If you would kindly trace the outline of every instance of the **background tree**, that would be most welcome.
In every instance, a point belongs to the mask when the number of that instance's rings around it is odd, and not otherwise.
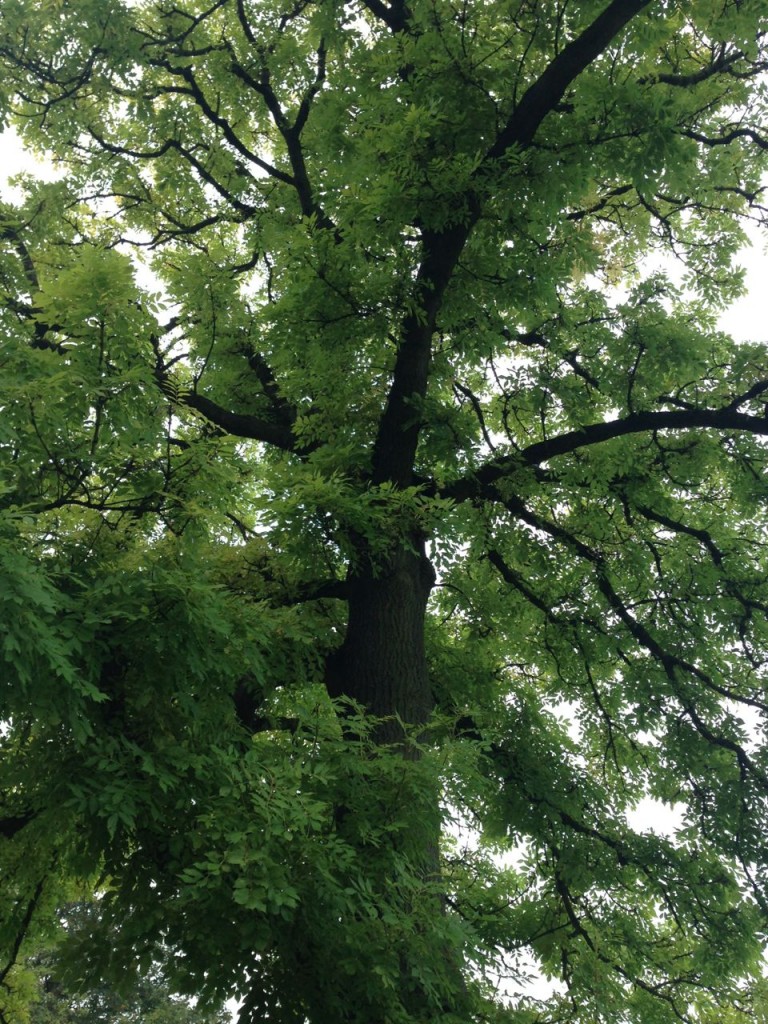
[[[492,3],[199,0],[4,0],[0,33],[2,104],[28,144],[48,152],[64,174],[54,184],[23,180],[24,199],[1,210],[0,591],[3,627],[0,870],[11,882],[2,909],[0,986],[69,879],[100,874],[102,922],[81,954],[91,980],[161,962],[177,990],[209,998],[243,997],[242,1021],[379,1022],[750,1021],[766,1019],[761,967],[768,912],[765,719],[768,562],[765,540],[768,355],[763,345],[735,345],[715,328],[718,309],[739,292],[742,223],[764,218],[767,11],[763,0],[500,0]],[[644,796],[675,808],[682,824],[674,838],[632,827],[631,812]],[[681,261],[688,290],[643,270],[643,256],[660,249]],[[560,983],[539,1000],[523,984],[533,966]]]
[[[69,936],[72,941],[65,946],[73,960],[68,965],[56,945],[52,944],[40,948],[28,957],[25,966],[35,979],[36,985],[35,997],[29,1009],[28,1024],[227,1024],[232,1017],[225,1008],[209,1013],[171,994],[164,978],[155,969],[142,978],[123,977],[120,990],[106,983],[91,987],[83,994],[75,994],[68,988],[66,977],[68,972],[77,976],[77,947],[97,916],[98,907],[96,903],[80,901],[66,906],[59,914],[60,930],[57,939]]]

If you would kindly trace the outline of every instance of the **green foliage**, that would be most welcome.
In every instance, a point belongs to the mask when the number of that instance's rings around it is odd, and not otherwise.
[[[476,4],[245,0],[5,0],[0,27],[0,117],[62,173],[53,183],[21,176],[19,201],[0,204],[0,1022],[7,1024],[102,1019],[204,1024],[227,997],[242,1000],[242,1024],[480,1024],[741,1024],[767,1020],[768,845],[766,456],[768,353],[764,344],[737,345],[717,329],[717,313],[741,291],[743,224],[765,221],[767,20],[763,0],[497,0]],[[60,907],[95,889],[99,911],[60,941],[67,982],[34,1004]],[[678,287],[643,258],[673,253],[687,275]],[[679,822],[667,831],[637,821],[648,804]],[[202,999],[198,1012],[170,992]]]
[[[67,986],[67,974],[73,970],[62,957],[58,943],[37,950],[28,956],[24,966],[35,985],[26,1018],[28,1024],[101,1024],[106,1021],[116,1024],[226,1024],[231,1017],[226,1009],[206,1010],[172,994],[165,979],[154,970],[139,978],[122,976],[119,986],[114,987],[104,980],[84,993],[73,992]],[[98,915],[98,904],[81,901],[69,904],[59,912],[60,927],[56,937],[60,944],[64,936],[86,931]]]

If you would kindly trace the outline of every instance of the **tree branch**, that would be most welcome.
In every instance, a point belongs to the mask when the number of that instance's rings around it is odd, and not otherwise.
[[[230,434],[263,442],[287,451],[294,451],[296,447],[296,438],[291,429],[281,424],[275,424],[256,416],[232,412],[196,392],[179,392],[177,398],[178,403],[198,412],[214,424]]]
[[[209,122],[221,131],[223,136],[229,144],[250,162],[264,170],[270,177],[288,184],[295,186],[293,178],[262,159],[248,147],[234,130],[229,121],[215,110],[208,101],[195,77],[193,70],[189,67],[175,67],[167,61],[157,61],[157,65],[173,76],[180,77],[188,84],[186,89],[180,88],[168,89],[168,93],[175,92],[192,97],[201,112]]]
[[[541,531],[576,554],[593,567],[597,588],[610,608],[640,649],[644,650],[662,668],[683,711],[699,734],[708,742],[732,753],[742,771],[750,774],[768,793],[768,775],[757,762],[751,758],[740,744],[710,728],[699,715],[691,697],[680,684],[678,674],[682,673],[721,697],[733,699],[745,704],[760,707],[754,701],[729,692],[717,684],[711,676],[696,665],[665,647],[638,617],[634,616],[609,578],[606,561],[603,555],[558,524],[535,513],[517,498],[508,498],[503,503],[516,518]]]
[[[332,220],[317,202],[308,174],[304,153],[300,140],[301,132],[307,120],[313,99],[322,87],[326,72],[326,50],[322,40],[317,52],[317,67],[315,79],[303,97],[294,124],[290,123],[272,86],[269,69],[263,64],[259,79],[253,77],[231,53],[232,71],[239,79],[262,98],[277,129],[284,141],[293,173],[292,177],[284,176],[294,188],[298,197],[302,213],[306,217],[315,217],[318,226],[330,229],[335,228]]]
[[[189,391],[177,386],[170,375],[156,336],[150,338],[155,355],[154,376],[162,392],[171,402],[193,409],[227,433],[236,436],[263,442],[286,451],[299,451],[296,438],[290,426],[285,423],[274,423],[257,416],[232,412],[196,391]]]
[[[651,0],[614,0],[579,36],[564,47],[535,82],[528,89],[487,154],[487,159],[498,159],[514,146],[525,146],[530,143],[544,118],[557,107],[568,87],[605,49],[620,31],[641,11],[650,4]]]
[[[185,147],[177,139],[170,139],[154,150],[139,151],[111,144],[92,129],[88,132],[101,148],[116,155],[126,156],[136,159],[157,159],[171,150],[177,151],[197,173],[201,179],[211,185],[220,196],[235,209],[240,217],[246,218],[252,216],[256,211],[256,207],[242,202],[209,171],[193,152]],[[273,177],[292,183],[290,177],[274,168],[267,172]],[[259,159],[258,164],[263,169],[272,166]],[[203,226],[218,219],[211,218],[205,221]],[[200,228],[196,224],[195,231]]]
[[[756,144],[760,149],[768,150],[768,139],[752,128],[734,127],[725,133],[716,137],[709,137],[693,130],[685,130],[681,132],[682,135],[709,147],[728,145],[738,139],[745,138]]]
[[[721,409],[697,409],[634,412],[620,419],[588,425],[531,445],[512,455],[490,461],[472,474],[441,489],[440,494],[458,501],[467,500],[482,493],[509,473],[526,466],[535,467],[552,458],[574,452],[595,444],[632,434],[671,430],[711,429],[737,431],[760,435],[768,435],[768,418],[738,412],[731,404]]]
[[[677,87],[686,88],[700,83],[724,71],[728,71],[731,67],[744,57],[744,53],[740,50],[728,51],[723,43],[717,55],[710,63],[702,67],[698,71],[683,75],[679,74],[663,73],[643,77],[638,80],[638,84],[642,85],[659,83]]]
[[[33,812],[28,811],[21,815],[13,815],[6,817],[0,818],[0,836],[10,840],[29,823],[35,816]]]
[[[416,278],[415,298],[418,308],[405,319],[392,384],[373,450],[373,483],[391,482],[407,487],[412,480],[414,461],[421,427],[419,405],[426,394],[431,357],[431,341],[443,296],[468,239],[481,214],[481,202],[474,189],[470,188],[465,195],[466,213],[462,220],[439,232],[424,230],[422,234],[424,256]],[[576,40],[566,46],[525,94],[479,168],[480,173],[490,160],[499,158],[513,145],[529,145],[545,116],[556,107],[568,86],[605,48],[615,36],[651,0],[615,0]]]
[[[45,876],[39,880],[29,901],[18,931],[12,944],[9,958],[6,964],[0,971],[0,985],[8,988],[6,978],[12,968],[16,965],[22,945],[30,929],[35,912],[40,902],[43,892],[46,878]]]
[[[403,0],[395,0],[389,7],[380,0],[363,0],[363,6],[388,26],[394,34],[403,30],[411,13]]]
[[[373,483],[392,481],[402,488],[410,485],[421,426],[420,403],[426,395],[430,371],[432,338],[442,299],[471,230],[479,215],[479,208],[473,208],[471,219],[466,223],[460,223],[439,233],[423,231],[424,256],[415,281],[415,300],[418,308],[406,316],[387,403],[381,419],[373,451]]]

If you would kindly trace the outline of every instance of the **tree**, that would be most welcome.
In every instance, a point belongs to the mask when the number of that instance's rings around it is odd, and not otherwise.
[[[716,328],[718,311],[740,291],[737,254],[746,220],[765,221],[767,17],[763,0],[501,0],[491,3],[299,0],[4,0],[0,46],[5,117],[62,171],[57,182],[22,181],[23,198],[2,208],[0,599],[3,619],[0,864],[11,883],[1,926],[9,970],[70,879],[98,877],[102,930],[81,953],[92,980],[161,961],[177,990],[212,999],[239,995],[243,1022],[765,1021],[762,957],[768,920],[766,698],[768,558],[765,541],[768,354],[762,344],[737,345]],[[675,808],[682,825],[673,837],[634,825],[631,812],[644,797]],[[667,252],[685,269],[684,289],[645,267],[645,255]],[[557,983],[540,999],[524,983],[533,967]]]
[[[87,991],[84,996],[72,994],[64,978],[76,968],[76,964],[65,964],[56,945],[38,949],[28,958],[25,966],[35,979],[37,996],[29,1011],[29,1024],[228,1024],[231,1016],[224,1008],[209,1014],[171,994],[166,981],[154,971],[141,978],[124,978],[121,990],[104,983]],[[67,905],[61,912],[63,935],[77,936],[78,932],[86,932],[97,911],[97,903],[81,901]]]

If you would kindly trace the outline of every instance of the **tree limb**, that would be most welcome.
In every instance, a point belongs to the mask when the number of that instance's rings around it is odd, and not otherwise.
[[[638,84],[642,85],[659,83],[676,87],[687,88],[707,80],[715,75],[728,70],[740,60],[744,58],[744,53],[739,50],[728,51],[723,43],[718,53],[709,64],[701,67],[698,71],[683,75],[682,74],[662,73],[643,77],[638,80]]]
[[[726,133],[712,138],[694,130],[685,130],[681,132],[682,135],[709,147],[728,145],[738,139],[747,139],[757,145],[760,149],[768,150],[768,139],[753,128],[734,127]]]
[[[739,431],[760,435],[768,435],[768,418],[738,412],[731,404],[720,409],[691,409],[635,412],[616,420],[591,424],[533,444],[512,455],[490,461],[472,474],[441,489],[441,495],[459,501],[470,499],[521,467],[537,467],[552,458],[574,452],[595,444],[631,434],[670,430],[714,429]]]
[[[177,397],[178,403],[196,411],[229,434],[263,442],[287,451],[295,451],[297,443],[296,438],[292,430],[284,425],[272,423],[257,416],[236,413],[226,409],[197,392],[180,392]]]
[[[257,416],[232,412],[196,391],[187,390],[177,386],[168,372],[168,366],[164,361],[157,337],[153,335],[150,340],[155,354],[154,376],[161,391],[172,402],[195,410],[215,425],[231,435],[263,442],[286,451],[298,451],[296,438],[290,425],[284,422],[275,423]]]
[[[403,30],[407,21],[410,16],[410,12],[403,0],[396,0],[389,6],[380,0],[363,0],[363,6],[388,26],[394,34]]]
[[[20,815],[13,815],[0,818],[0,835],[8,840],[12,838],[28,824],[35,816],[33,812],[28,811]]]
[[[471,187],[465,196],[466,210],[464,219],[439,232],[424,230],[422,234],[424,255],[417,275],[415,297],[419,309],[406,317],[389,395],[373,449],[373,482],[391,481],[405,487],[411,482],[415,455],[421,426],[418,405],[426,394],[431,356],[431,341],[443,296],[468,239],[481,214],[481,201]],[[568,44],[527,91],[476,172],[480,174],[487,169],[488,162],[499,158],[512,147],[529,145],[545,116],[557,106],[568,86],[605,48],[615,36],[651,0],[613,0],[606,10],[575,40]]]
[[[524,147],[530,143],[544,118],[556,108],[571,83],[598,57],[621,30],[641,11],[650,4],[651,0],[614,0],[580,35],[565,46],[540,76],[528,89],[487,154],[487,159],[497,160],[515,146]]]

